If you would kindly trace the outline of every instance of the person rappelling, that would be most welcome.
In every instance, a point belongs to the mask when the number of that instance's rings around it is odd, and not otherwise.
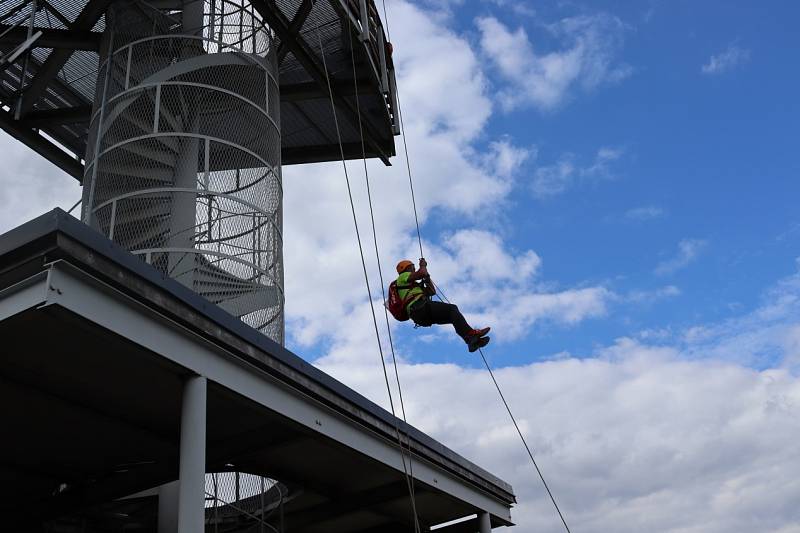
[[[456,332],[467,343],[469,351],[473,352],[487,345],[491,339],[486,336],[490,328],[475,329],[470,326],[456,305],[432,300],[436,292],[436,288],[427,270],[427,261],[420,257],[418,270],[411,260],[402,260],[397,265],[398,278],[390,284],[387,308],[398,321],[405,321],[410,318],[417,326],[428,327],[434,324],[442,325],[447,324],[452,324]]]

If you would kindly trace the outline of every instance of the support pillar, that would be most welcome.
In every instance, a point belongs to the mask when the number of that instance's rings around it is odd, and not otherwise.
[[[478,515],[479,529],[479,533],[491,533],[491,526],[490,517],[489,513],[485,512],[480,512]]]
[[[174,533],[178,531],[178,519],[177,515],[178,505],[179,481],[175,481],[158,487],[158,510],[157,533]]]
[[[178,510],[178,533],[196,533],[204,531],[205,495],[206,437],[206,418],[207,378],[200,376],[195,376],[188,379],[184,385],[181,419],[179,479]]]

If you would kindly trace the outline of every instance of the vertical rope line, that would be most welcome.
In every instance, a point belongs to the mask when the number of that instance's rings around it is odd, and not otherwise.
[[[406,131],[403,120],[400,102],[399,90],[395,86],[395,96],[397,103],[397,111],[403,144],[407,172],[415,221],[420,253],[420,258],[424,257],[418,213],[416,204],[408,146],[406,136]],[[391,42],[389,23],[386,5],[386,1],[382,0],[382,4],[384,15],[384,24],[386,31],[387,41]]]
[[[395,97],[397,101],[397,111],[401,130],[409,184],[415,221],[419,248],[421,258],[424,257],[418,213],[415,198],[411,167],[405,129],[400,104],[399,91],[396,90]]]
[[[361,241],[349,177],[347,169],[335,105],[330,77],[327,67],[326,58],[319,28],[317,28],[317,33],[329,95],[340,152],[354,224],[370,307],[383,371],[389,397],[390,406],[394,420],[396,434],[405,476],[410,489],[411,485],[403,448],[392,395],[390,390],[388,374],[382,348],[377,320],[371,293],[368,274]],[[414,497],[411,497],[414,514],[415,533],[421,533]]]
[[[481,348],[479,350],[481,357],[487,369],[505,407],[528,454],[535,469],[545,488],[548,495],[556,510],[567,533],[571,532],[562,512],[561,511],[549,486],[546,481],[530,449],[502,392],[491,368]],[[421,237],[414,194],[412,176],[409,156],[400,102],[399,90],[396,86],[395,91],[395,95],[397,103],[397,111],[401,129],[412,200],[416,224],[421,257],[423,258]],[[390,35],[388,14],[386,6],[386,0],[382,0],[387,39],[391,40]],[[450,301],[437,284],[437,290],[440,294],[442,299],[450,303]]]
[[[358,94],[357,74],[356,69],[351,27],[348,17],[348,30],[354,85],[354,89],[363,163],[366,189],[368,201],[375,253],[380,282],[386,327],[398,391],[402,417],[404,422],[408,425],[397,361],[386,302],[385,282],[382,273],[382,265],[380,257],[372,199],[369,175],[365,149],[362,120],[360,110],[360,101]],[[411,452],[411,437],[406,433],[407,446],[409,457],[410,489],[415,516],[416,510],[415,493],[413,471],[413,462]]]

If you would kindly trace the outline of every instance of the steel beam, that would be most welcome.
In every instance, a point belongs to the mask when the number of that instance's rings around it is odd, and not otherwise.
[[[378,487],[352,493],[340,494],[330,502],[310,507],[302,508],[292,512],[285,513],[284,518],[291,529],[301,529],[312,524],[334,520],[340,517],[357,511],[364,510],[383,504],[392,502],[402,498],[408,499],[408,484],[404,481],[400,481]],[[410,522],[407,518],[403,520],[396,517],[390,518],[401,523]],[[386,517],[382,511],[378,513]]]
[[[43,28],[34,27],[32,31],[43,33],[36,41],[36,47],[76,50],[98,51],[102,34],[89,31]],[[0,44],[10,44],[14,45],[23,42],[27,37],[27,27],[14,27],[0,24]]]
[[[38,100],[42,97],[48,85],[58,74],[72,55],[73,50],[63,49],[54,49],[24,92],[21,96],[20,115],[24,117],[33,107]],[[90,0],[76,18],[68,31],[90,31],[105,12],[112,0]]]
[[[52,305],[62,307],[145,348],[156,354],[241,395],[295,422],[313,434],[370,458],[402,475],[403,466],[396,442],[360,427],[358,423],[262,372],[189,331],[132,300],[115,289],[62,262],[51,265],[45,309]],[[506,503],[471,483],[466,483],[457,476],[420,457],[414,456],[414,480],[475,508],[490,512],[498,523],[510,523],[510,508]]]
[[[26,115],[24,124],[31,127],[38,128],[50,127],[58,125],[81,123],[88,123],[90,119],[92,105],[84,105],[82,106],[76,106],[44,110],[33,110]]]
[[[336,107],[344,111],[344,115],[354,128],[359,129],[356,109],[350,102],[335,90],[328,91],[328,78],[331,78],[331,87],[335,86],[335,80],[324,69],[307,43],[293,35],[290,31],[290,23],[273,0],[252,0],[252,4],[269,26],[276,32],[282,43],[286,45],[306,71],[319,86],[325,92],[332,96]],[[377,141],[381,136],[369,122],[362,120],[361,126],[365,134],[364,141],[371,149],[385,164],[389,165],[388,155],[384,152]]]
[[[288,30],[292,36],[292,40],[296,38],[305,21],[310,13],[316,1],[317,0],[303,0],[303,2],[299,8],[294,18],[290,24]],[[285,41],[281,40],[277,50],[277,57],[278,65],[280,65],[285,57],[288,51]]]
[[[67,153],[25,124],[15,120],[12,114],[6,111],[0,110],[0,128],[49,160],[68,174],[81,181],[83,176],[83,165],[78,160]]]
[[[209,442],[207,464],[210,470],[222,470],[226,464],[237,464],[244,461],[246,457],[258,454],[271,454],[289,448],[297,446],[310,439],[306,436],[283,439],[275,439],[273,435],[274,429],[272,425],[242,434],[238,434],[234,437],[228,439],[224,442]],[[254,442],[258,444],[249,444]]]
[[[280,97],[282,102],[294,102],[315,99],[329,99],[329,94],[326,86],[324,91],[316,82],[307,82],[303,83],[282,85],[280,89]],[[354,83],[348,82],[339,82],[332,84],[332,89],[341,95],[352,96],[356,94],[356,90],[360,93],[371,91],[372,88],[363,83],[359,84],[357,88]]]
[[[53,6],[49,0],[37,0],[37,3],[47,9],[47,11],[51,14],[62,23],[64,27],[68,27],[71,25],[71,21],[60,12]]]
[[[338,143],[311,147],[291,148],[284,148],[282,151],[282,164],[287,165],[338,160],[341,156],[340,148]],[[345,160],[362,159],[362,148],[359,142],[352,143],[343,143],[342,148]],[[380,157],[379,153],[372,152],[370,146],[366,146],[366,153],[367,157],[374,156]]]

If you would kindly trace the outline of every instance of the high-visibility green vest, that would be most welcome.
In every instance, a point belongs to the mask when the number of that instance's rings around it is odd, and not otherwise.
[[[408,295],[409,297],[409,302],[406,306],[406,312],[410,314],[411,306],[422,297],[424,296],[424,292],[421,287],[408,279],[411,274],[410,272],[403,272],[397,278],[396,283],[398,295],[404,301]],[[402,288],[410,285],[414,286],[411,288]]]

